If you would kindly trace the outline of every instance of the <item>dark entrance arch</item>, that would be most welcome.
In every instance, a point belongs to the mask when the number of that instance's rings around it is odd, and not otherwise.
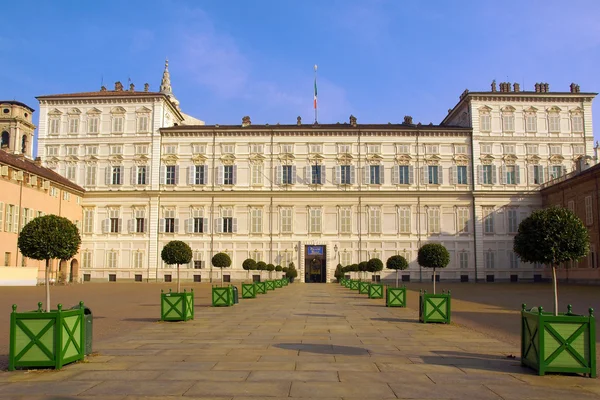
[[[323,283],[327,282],[326,253],[326,246],[322,245],[305,245],[305,283]]]
[[[9,148],[10,146],[10,135],[7,131],[3,131],[1,135],[0,149],[1,148]]]
[[[71,283],[78,280],[79,274],[79,264],[77,259],[73,259],[70,264],[70,270],[69,277],[68,281]]]

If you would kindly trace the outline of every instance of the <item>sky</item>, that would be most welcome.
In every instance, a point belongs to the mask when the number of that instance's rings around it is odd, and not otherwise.
[[[147,81],[152,91],[159,89],[165,58],[169,59],[172,88],[184,112],[212,124],[241,124],[242,116],[249,115],[254,123],[293,124],[300,115],[305,123],[314,121],[313,99],[314,65],[318,64],[319,123],[347,122],[353,114],[360,123],[400,123],[407,114],[416,122],[439,124],[464,90],[489,91],[492,80],[520,83],[522,90],[533,90],[535,82],[548,82],[552,91],[568,91],[570,82],[579,84],[582,92],[600,92],[600,0],[507,0],[499,2],[484,1],[398,0],[217,0],[205,1],[165,0],[89,1],[73,0],[39,1],[28,2],[10,1],[2,5],[3,18],[0,42],[3,57],[0,69],[0,99],[18,100],[38,109],[35,96],[99,90],[102,83],[112,90],[116,81],[133,82],[139,91]],[[600,98],[594,106],[594,119],[600,127]]]

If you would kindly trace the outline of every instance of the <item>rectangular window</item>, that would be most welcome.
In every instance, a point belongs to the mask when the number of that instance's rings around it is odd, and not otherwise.
[[[82,253],[82,268],[84,269],[88,269],[92,268],[92,255],[91,251],[86,251]]]
[[[46,149],[46,155],[50,157],[51,156],[58,156],[59,154],[59,147],[57,146],[47,146]]]
[[[114,145],[110,146],[110,155],[122,155],[123,151],[122,152],[123,147],[120,145]]]
[[[79,119],[75,118],[70,118],[69,121],[69,128],[68,133],[71,134],[77,134],[79,129]]]
[[[468,256],[468,252],[464,251],[460,251],[458,254],[458,258],[459,258],[458,262],[460,270],[461,269],[467,269],[468,267],[468,261],[469,257]]]
[[[592,225],[593,223],[593,215],[592,200],[592,196],[586,196],[585,199],[585,206],[586,224],[588,225]]]
[[[563,174],[563,169],[564,169],[562,165],[553,165],[551,168],[551,179],[555,179],[560,178]]]
[[[543,177],[543,167],[539,165],[533,165],[533,183],[536,184],[541,184],[544,182]]]
[[[457,208],[457,229],[458,233],[468,233],[469,231],[469,209],[466,207],[461,207]]]
[[[252,173],[251,178],[251,184],[254,185],[262,185],[263,183],[263,164],[253,164],[251,168]]]
[[[110,222],[109,231],[111,233],[119,233],[120,231],[120,225],[119,210],[117,209],[110,209],[109,214],[109,224]]]
[[[165,184],[170,185],[176,185],[176,180],[177,182],[176,175],[176,166],[172,165],[167,165],[165,171]]]
[[[550,155],[561,155],[562,153],[562,146],[558,145],[551,145],[550,148]]]
[[[340,233],[348,234],[351,233],[351,225],[352,213],[351,208],[340,208]]]
[[[426,145],[425,148],[425,153],[428,154],[439,154],[439,146],[437,145]]]
[[[86,155],[98,155],[98,146],[93,145],[91,146],[86,146]]]
[[[176,224],[175,211],[173,210],[165,210],[164,213],[164,232],[167,233],[176,233]]]
[[[193,233],[205,233],[204,220],[204,218],[197,216],[196,215],[193,219]]]
[[[503,131],[506,132],[514,132],[514,115],[510,114],[508,115],[504,115],[502,116],[503,126]]]
[[[107,267],[110,268],[117,268],[117,251],[108,251],[107,254]]]
[[[258,208],[255,208],[251,209],[251,228],[250,233],[258,234],[262,233],[263,229],[262,228],[262,209]]]
[[[512,209],[508,209],[506,215],[507,215],[508,227],[508,233],[513,234],[518,232],[517,210],[510,208]]]
[[[370,184],[381,184],[383,183],[381,179],[381,172],[383,167],[379,165],[371,165],[370,167],[369,165],[369,170],[370,174],[369,179]]]
[[[164,154],[177,154],[178,150],[178,146],[173,144],[169,144],[164,146]]]
[[[346,266],[351,264],[352,262],[352,253],[347,251],[342,251],[344,252],[340,252],[340,263],[342,266]]]
[[[526,132],[536,132],[537,130],[537,119],[536,115],[527,115],[526,118]]]
[[[464,185],[468,184],[467,173],[467,166],[458,166],[456,167],[457,177],[457,184],[464,184]]]
[[[350,154],[351,152],[351,145],[345,144],[339,144],[338,147],[338,153],[341,154]]]
[[[427,210],[428,222],[428,233],[435,234],[440,233],[440,209],[436,207],[432,208],[428,208]]]
[[[85,234],[89,234],[93,233],[94,211],[93,209],[84,209],[83,216],[83,233]]]
[[[281,208],[280,213],[280,225],[281,233],[292,233],[292,208]]]
[[[233,185],[234,183],[234,166],[230,165],[225,165],[223,169],[223,174],[224,172],[223,179],[223,184],[226,185]]]
[[[293,154],[293,144],[281,144],[280,147],[281,153],[286,154]]]
[[[505,165],[506,184],[512,185],[516,184],[516,167],[513,165],[507,165],[506,167]]]
[[[367,145],[367,153],[370,154],[380,154],[381,152],[381,145],[377,144],[371,144]]]
[[[148,179],[147,173],[148,167],[145,165],[139,165],[141,166],[137,166],[137,170],[136,179],[135,183],[138,185],[146,185],[148,182],[147,177]]]
[[[549,132],[557,133],[560,132],[560,116],[556,114],[550,114],[548,118],[549,126]]]
[[[348,185],[352,183],[351,174],[351,166],[349,165],[343,165],[341,166],[340,167],[340,184],[344,185]]]
[[[148,120],[149,120],[148,116],[143,115],[138,117],[137,132],[148,132]]]
[[[135,145],[135,154],[138,155],[147,155],[148,153],[148,145],[146,144],[138,144],[140,145]]]
[[[537,155],[538,153],[538,145],[534,144],[527,144],[526,147],[528,156],[529,155]]]
[[[205,185],[206,183],[206,174],[207,166],[205,165],[194,165],[193,168],[193,184],[196,185]]]
[[[508,154],[512,155],[516,154],[516,146],[512,144],[510,145],[504,145],[504,154]]]
[[[76,156],[78,155],[78,146],[68,146],[66,147],[67,153],[67,155]]]
[[[88,133],[91,134],[98,134],[99,132],[99,118],[97,117],[92,117],[88,118]]]
[[[454,146],[455,154],[467,155],[467,146],[465,145],[456,145]]]
[[[60,122],[59,118],[52,118],[50,119],[49,120],[49,134],[59,134],[60,130]]]
[[[568,206],[567,207],[570,211],[575,212],[575,202],[573,200],[569,200],[568,202]]]
[[[483,178],[483,184],[493,184],[494,178],[493,180],[493,175],[494,169],[492,165],[484,165],[482,166]]]
[[[311,208],[309,214],[309,233],[320,233],[321,231],[321,222],[322,210],[319,208]]]
[[[202,144],[192,144],[192,153],[195,154],[205,154],[206,150],[206,146]]]
[[[399,178],[398,183],[407,185],[410,184],[410,167],[407,165],[399,165],[398,168]]]
[[[122,117],[114,117],[113,120],[113,128],[112,132],[115,133],[123,133],[124,129],[123,127],[124,123],[124,118]]]
[[[381,209],[377,208],[370,208],[369,213],[369,232],[372,233],[381,233]]]
[[[285,185],[293,184],[294,181],[293,176],[293,171],[294,169],[292,165],[285,165],[281,167],[282,169],[282,184]]]
[[[76,164],[70,163],[66,165],[66,178],[72,181],[75,181],[76,177],[77,168]]]
[[[251,147],[251,153],[256,154],[263,154],[264,150],[264,148],[263,144],[252,144]]]
[[[399,232],[402,233],[406,233],[404,234],[410,233],[411,229],[411,211],[409,207],[404,207],[399,209]]]
[[[11,260],[11,253],[9,252],[5,252],[4,263],[5,266],[10,266]]]
[[[121,185],[122,183],[122,166],[114,166],[112,167],[111,168],[111,184],[114,185]]]
[[[509,266],[511,269],[515,269],[519,268],[519,259],[515,252],[509,250],[508,252],[509,260]]]
[[[430,184],[439,184],[438,166],[436,165],[429,165],[431,166],[427,166],[428,170],[428,179],[427,183]]]
[[[582,116],[576,115],[575,114],[572,118],[572,131],[575,132],[583,132],[583,120]]]
[[[582,145],[574,145],[573,148],[573,155],[576,156],[580,156],[585,154],[584,146]]]
[[[85,182],[86,186],[95,186],[97,183],[97,168],[96,164],[89,164],[87,165],[86,166],[86,178]]]
[[[225,233],[233,233],[233,218],[231,217],[223,217],[222,220],[222,232]]]
[[[142,251],[135,251],[133,254],[133,267],[137,269],[140,269],[144,267],[143,263],[144,257],[144,252]]]
[[[494,232],[494,219],[493,208],[484,207],[483,209],[484,221],[484,233],[489,234],[493,234]]]
[[[480,149],[480,154],[491,154],[492,152],[492,145],[490,144],[481,144]]]
[[[485,269],[494,269],[495,267],[495,252],[490,250],[485,252],[484,265]]]
[[[225,154],[234,154],[235,150],[235,145],[233,144],[223,144],[222,147],[222,153]]]
[[[324,167],[321,165],[312,165],[311,168],[311,184],[316,184],[320,185],[323,184],[322,179],[322,171]]]
[[[480,117],[480,131],[484,132],[488,132],[491,131],[491,118],[490,114],[481,114]]]

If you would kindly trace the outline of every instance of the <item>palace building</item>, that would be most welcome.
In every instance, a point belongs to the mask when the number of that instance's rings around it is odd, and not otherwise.
[[[299,281],[330,282],[337,264],[346,265],[377,257],[385,262],[391,255],[404,254],[411,264],[403,274],[403,280],[431,280],[431,271],[421,269],[416,261],[418,247],[429,241],[442,242],[451,253],[451,264],[441,272],[441,280],[534,280],[543,277],[542,266],[521,263],[512,250],[512,241],[520,221],[541,205],[540,185],[571,172],[580,158],[593,156],[592,103],[596,93],[583,93],[575,83],[565,92],[551,92],[547,83],[536,84],[534,91],[522,91],[518,84],[492,83],[491,92],[465,92],[439,125],[414,123],[408,115],[402,123],[362,124],[352,115],[347,122],[333,124],[303,123],[299,117],[293,124],[255,125],[247,115],[239,125],[208,125],[183,113],[172,91],[167,64],[159,91],[151,92],[147,83],[141,92],[117,82],[113,90],[41,96],[38,151],[45,165],[86,190],[83,200],[81,274],[85,281],[168,280],[175,276],[175,266],[164,265],[159,254],[165,243],[175,239],[187,242],[193,250],[193,261],[182,269],[181,278],[201,282],[219,278],[219,271],[212,269],[210,259],[218,252],[227,252],[233,260],[232,267],[224,271],[226,280],[243,280],[248,274],[240,267],[246,257],[284,266],[293,261],[299,271]],[[393,273],[385,270],[381,274],[384,279]]]

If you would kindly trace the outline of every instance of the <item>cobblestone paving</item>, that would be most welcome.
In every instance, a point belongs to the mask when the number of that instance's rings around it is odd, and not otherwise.
[[[470,329],[455,325],[420,324],[414,309],[386,308],[382,300],[372,300],[337,285],[305,285],[293,284],[253,299],[243,299],[233,308],[212,308],[200,303],[196,308],[196,320],[181,323],[144,323],[117,336],[95,342],[96,355],[81,363],[68,365],[60,371],[32,371],[0,372],[0,399],[98,399],[172,399],[182,397],[189,399],[279,399],[308,398],[331,399],[505,399],[600,399],[600,380],[581,377],[554,375],[539,377],[519,365],[517,346]],[[209,287],[196,291],[198,297],[206,298]]]

